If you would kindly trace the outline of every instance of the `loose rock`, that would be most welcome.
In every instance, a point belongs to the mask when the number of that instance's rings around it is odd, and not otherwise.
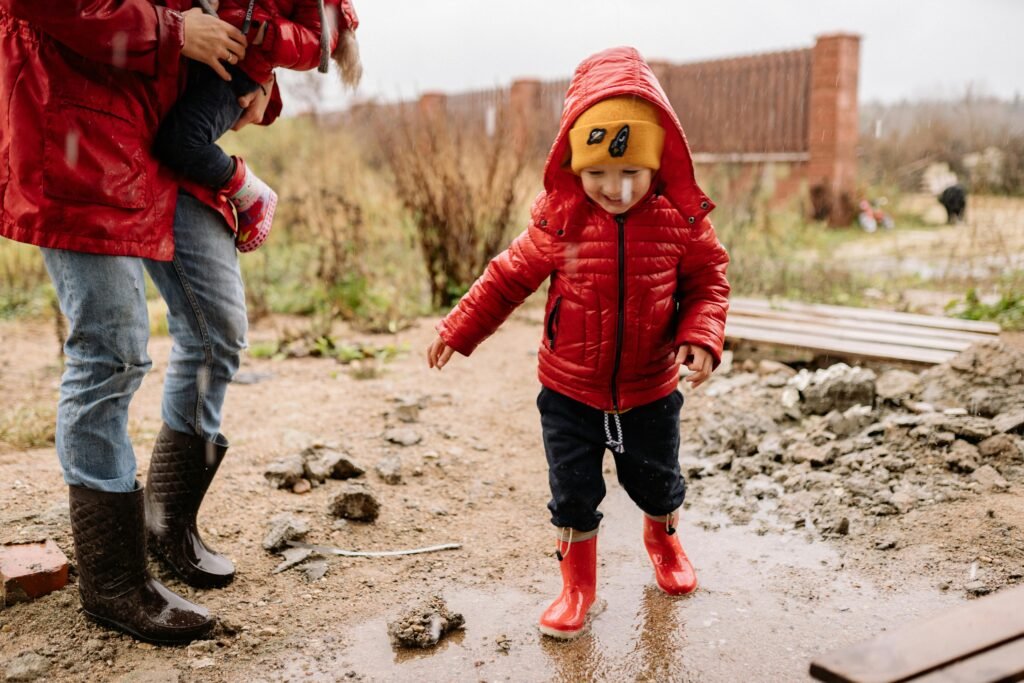
[[[1009,462],[1018,462],[1024,455],[1016,439],[1008,434],[1001,433],[984,440],[978,444],[979,452],[983,458],[988,459],[1003,460]]]
[[[409,402],[407,403],[401,403],[395,408],[394,413],[395,417],[402,422],[407,423],[414,423],[419,421],[419,405],[415,402]]]
[[[304,477],[304,461],[301,455],[294,455],[279,460],[269,465],[264,473],[265,478],[274,486],[279,489],[288,488],[292,488],[298,481]]]
[[[411,446],[417,444],[422,440],[422,436],[418,432],[411,428],[403,427],[387,429],[384,434],[384,438],[390,442],[405,446]]]
[[[281,551],[284,560],[272,570],[272,574],[280,573],[300,564],[313,555],[314,551],[310,548],[288,547]]]
[[[367,487],[360,483],[350,483],[332,498],[330,504],[330,513],[337,517],[359,521],[373,522],[379,517],[380,504]]]
[[[388,634],[394,647],[407,648],[427,648],[435,646],[443,636],[455,630],[463,628],[465,621],[463,615],[451,612],[442,598],[438,596],[433,596],[408,609],[395,620],[388,624]]]
[[[303,452],[306,476],[313,481],[323,482],[328,478],[343,480],[360,476],[365,473],[365,469],[352,460],[349,455],[342,450],[331,446],[319,444],[307,448]]]
[[[990,465],[984,465],[974,471],[971,478],[982,486],[983,490],[990,491],[1006,491],[1009,487],[1009,483],[1001,476],[997,470]]]
[[[954,471],[964,473],[970,473],[975,471],[980,466],[978,448],[962,440],[956,440],[949,451],[944,457],[947,467]]]
[[[304,519],[285,512],[277,515],[271,519],[269,529],[262,544],[265,549],[271,552],[276,552],[286,547],[287,541],[292,540],[302,540],[310,530],[309,522]]]
[[[378,475],[384,482],[390,485],[396,485],[402,483],[402,466],[401,459],[396,456],[390,456],[378,462],[375,468]]]
[[[789,386],[795,386],[800,392],[802,400],[802,408],[808,413],[822,415],[834,410],[844,411],[856,405],[874,406],[875,397],[875,374],[870,370],[859,368],[852,368],[840,362],[824,370],[818,370],[813,375],[804,370],[790,380]]]
[[[970,595],[979,596],[985,595],[991,592],[991,588],[979,580],[975,580],[966,584],[965,589]]]
[[[880,399],[892,401],[898,403],[903,400],[911,398],[920,386],[919,374],[903,370],[889,370],[880,375],[876,383],[876,393]]]
[[[1008,412],[997,415],[992,421],[994,428],[1000,432],[1008,432],[1021,433],[1024,429],[1024,409]]]
[[[311,583],[316,581],[325,576],[328,570],[328,562],[324,559],[319,559],[307,563],[300,568],[301,571],[304,576],[306,581]]]
[[[33,681],[45,676],[50,666],[50,662],[47,658],[29,650],[18,655],[8,663],[5,669],[5,677],[7,681],[15,681],[20,682]]]

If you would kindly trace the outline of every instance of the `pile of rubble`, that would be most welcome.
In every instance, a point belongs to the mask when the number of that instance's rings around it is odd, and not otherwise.
[[[725,513],[736,523],[755,523],[765,531],[805,526],[824,535],[844,535],[873,524],[881,516],[902,514],[917,507],[1008,488],[1010,483],[1024,478],[1024,354],[999,344],[972,346],[948,362],[919,373],[900,370],[875,371],[838,364],[815,372],[799,371],[772,361],[750,362],[710,384],[699,410],[684,411],[682,465],[692,487],[699,490],[692,503]]]

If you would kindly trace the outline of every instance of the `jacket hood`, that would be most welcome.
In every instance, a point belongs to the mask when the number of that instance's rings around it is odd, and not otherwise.
[[[661,165],[656,177],[654,191],[662,195],[692,224],[699,224],[714,205],[695,182],[692,158],[683,129],[653,71],[634,47],[616,47],[592,55],[579,64],[567,90],[558,134],[548,155],[544,171],[544,184],[549,212],[570,221],[585,202],[585,196],[577,178],[566,163],[570,155],[568,133],[579,116],[598,101],[617,96],[632,95],[648,100],[660,110],[662,126],[666,133]]]

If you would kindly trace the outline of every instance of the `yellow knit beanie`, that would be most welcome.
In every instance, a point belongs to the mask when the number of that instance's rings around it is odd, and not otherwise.
[[[659,110],[655,105],[638,96],[627,95],[614,97],[597,102],[579,116],[569,133],[572,172],[579,174],[583,168],[602,164],[617,163],[659,170],[665,134],[660,124]]]

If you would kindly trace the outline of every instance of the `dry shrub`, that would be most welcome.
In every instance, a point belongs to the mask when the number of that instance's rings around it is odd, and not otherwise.
[[[230,141],[275,188],[280,198],[271,240],[255,254],[242,259],[251,316],[257,317],[273,312],[312,315],[312,333],[326,333],[335,319],[344,319],[363,331],[396,331],[422,312],[426,304],[425,280],[413,234],[388,182],[367,160],[366,136],[342,118],[325,116],[281,120],[272,131],[244,131]]]
[[[507,117],[499,112],[492,128],[446,118],[442,113],[413,109],[398,111],[388,124],[378,124],[377,133],[382,161],[393,177],[394,190],[413,221],[430,280],[431,301],[434,308],[447,308],[461,297],[487,263],[506,244],[522,193],[519,188],[526,162],[527,147],[512,135]]]

